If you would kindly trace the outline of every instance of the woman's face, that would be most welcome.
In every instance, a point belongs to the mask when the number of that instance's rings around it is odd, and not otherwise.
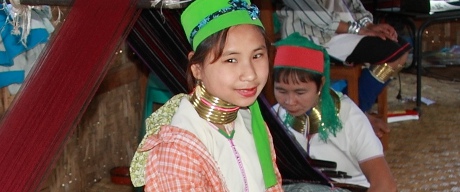
[[[304,114],[311,109],[316,106],[318,101],[319,95],[319,89],[314,81],[304,82],[293,83],[290,79],[288,83],[281,82],[274,82],[274,93],[276,100],[279,104],[282,107],[290,114],[294,116],[298,116]]]
[[[207,91],[214,96],[238,106],[243,107],[251,105],[260,93],[265,85],[268,77],[269,67],[268,53],[264,37],[260,31],[256,26],[246,24],[231,27],[228,32],[226,42],[221,57],[217,59],[214,63],[209,63],[214,60],[212,52],[207,56],[203,65],[195,64],[191,66],[192,73],[196,79],[201,80]]]

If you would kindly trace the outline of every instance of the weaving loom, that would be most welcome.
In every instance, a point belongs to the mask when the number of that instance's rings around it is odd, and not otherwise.
[[[39,184],[46,180],[46,176],[62,149],[68,136],[72,133],[94,94],[106,72],[108,64],[120,42],[120,39],[124,39],[138,15],[135,2],[130,0],[100,0],[91,2],[79,0],[75,0],[69,13],[59,31],[50,41],[42,52],[42,56],[37,60],[33,71],[27,78],[9,109],[2,118],[0,124],[0,171],[9,175],[0,178],[0,185],[3,191],[38,191]],[[106,6],[110,4],[110,10]]]

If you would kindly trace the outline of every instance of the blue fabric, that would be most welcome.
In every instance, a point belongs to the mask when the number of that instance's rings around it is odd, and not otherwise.
[[[385,83],[382,83],[376,79],[374,77],[369,70],[370,69],[363,69],[358,83],[359,99],[359,108],[364,112],[366,112],[370,110],[375,102],[376,102],[378,96],[383,89],[390,81],[390,80]]]
[[[0,65],[5,66],[13,66],[13,59],[20,54],[35,47],[38,43],[47,43],[49,36],[49,32],[44,28],[39,28],[31,29],[29,34],[27,38],[27,43],[25,46],[21,41],[21,35],[14,35],[10,32],[12,32],[13,26],[9,23],[12,19],[7,16],[7,9],[0,5],[1,12],[0,10],[0,22],[5,24],[1,28],[1,38],[0,43],[2,43],[6,50],[0,50]]]
[[[27,44],[25,47],[20,40],[20,35],[12,35],[11,32],[12,26],[8,24],[3,29],[1,33],[1,37],[3,41],[5,47],[5,51],[0,51],[0,65],[7,66],[13,66],[13,59],[20,54],[29,50],[33,48],[38,44],[42,43],[46,43],[48,40],[49,34],[46,29],[32,29],[27,39]]]
[[[12,19],[10,12],[13,6],[9,5],[5,6],[0,3],[0,22],[4,24],[1,26],[0,37],[0,87],[4,87],[13,84],[19,84],[23,83],[27,71],[25,68],[29,69],[31,65],[35,62],[34,59],[25,57],[26,63],[14,64],[14,60],[20,55],[33,49],[38,45],[46,43],[49,39],[50,33],[55,29],[49,21],[51,14],[50,10],[48,6],[43,6],[39,9],[31,9],[30,26],[30,30],[26,38],[27,39],[22,39],[22,28],[19,28],[20,34],[12,34],[13,30]]]
[[[347,84],[346,80],[339,80],[331,82],[331,88],[336,91],[338,92],[342,92],[343,94],[345,91],[346,86],[347,88]]]
[[[23,83],[24,78],[25,74],[23,70],[19,71],[15,71],[1,72],[0,75],[0,88],[3,87],[7,86],[11,84],[16,84]]]

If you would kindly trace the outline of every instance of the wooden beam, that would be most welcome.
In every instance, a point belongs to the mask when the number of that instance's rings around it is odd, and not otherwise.
[[[153,0],[138,0],[137,4],[137,8],[158,8],[175,9],[184,8],[191,2],[181,3],[166,3],[163,1],[158,2]],[[60,6],[72,6],[75,0],[7,0],[7,3],[11,3],[9,2],[12,1],[18,4],[25,5],[39,5]],[[91,4],[91,0],[87,2]],[[110,2],[109,4],[107,4],[109,9]]]

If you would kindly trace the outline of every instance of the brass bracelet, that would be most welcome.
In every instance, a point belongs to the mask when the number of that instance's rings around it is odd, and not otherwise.
[[[373,65],[370,69],[371,74],[378,80],[383,83],[384,83],[389,80],[391,76],[395,73],[395,70],[392,68],[386,63],[385,63],[381,65]],[[399,66],[398,67],[399,69]],[[401,68],[402,70],[402,67]]]

